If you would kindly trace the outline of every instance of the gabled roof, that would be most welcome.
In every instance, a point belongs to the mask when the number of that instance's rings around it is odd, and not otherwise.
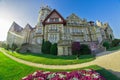
[[[67,20],[73,19],[77,19],[81,20],[76,14],[72,13],[71,15],[67,17]]]
[[[55,24],[56,22],[50,23],[49,21],[49,23],[45,22],[49,19],[47,18],[51,18],[49,17],[54,13],[55,13],[64,21],[62,22],[57,22],[58,24],[66,24],[66,22],[64,18],[62,17],[58,11],[54,9],[44,20],[43,23],[43,25],[48,24]]]
[[[24,29],[25,30],[32,30],[33,29],[30,24],[27,24]]]
[[[14,32],[12,31],[19,32],[20,32],[24,29],[15,22],[13,22],[9,30],[9,31]]]

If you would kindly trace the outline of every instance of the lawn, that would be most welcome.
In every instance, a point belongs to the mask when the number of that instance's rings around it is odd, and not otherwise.
[[[116,47],[109,48],[108,51],[110,51],[119,50],[120,48],[120,46],[116,46]]]
[[[4,55],[0,52],[0,80],[20,80],[20,78],[35,71],[36,70],[38,70],[38,68],[35,68],[24,65],[16,62],[10,59]]]
[[[57,56],[46,54],[36,54],[28,53],[20,54],[22,53],[13,52],[5,50],[3,51],[7,51],[5,52],[15,57],[28,61],[36,63],[44,64],[51,65],[65,65],[74,64],[78,64],[87,62],[91,61],[95,59],[95,57],[91,55],[82,55],[78,58],[80,59],[76,59],[76,58],[75,54],[74,56]]]
[[[7,57],[3,54],[0,52],[0,80],[19,80],[23,77],[27,75],[36,71],[37,70],[52,71],[56,72],[57,71],[72,71],[70,70],[55,70],[45,69],[32,67],[22,64],[12,60],[11,59]],[[73,69],[76,70],[86,69],[90,68],[95,70],[105,77],[107,80],[120,80],[120,79],[119,79],[115,76],[106,70],[96,65],[92,65],[94,66],[91,66],[79,69]]]

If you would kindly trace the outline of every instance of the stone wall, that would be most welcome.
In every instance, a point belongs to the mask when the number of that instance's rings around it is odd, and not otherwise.
[[[24,39],[22,38],[24,37],[13,32],[10,32],[9,30],[7,37],[7,45],[8,43],[10,47],[11,47],[13,43],[17,45],[17,46],[21,46],[21,44],[22,44]]]
[[[41,54],[41,46],[40,45],[36,45],[28,44],[23,46],[22,45],[20,52],[23,53],[28,52]]]

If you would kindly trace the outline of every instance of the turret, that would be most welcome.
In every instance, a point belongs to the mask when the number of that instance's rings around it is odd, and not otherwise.
[[[96,24],[97,26],[102,27],[103,23],[102,25],[102,21],[101,23],[98,19],[96,22]]]
[[[37,27],[43,26],[42,25],[42,21],[44,21],[44,20],[47,16],[52,10],[49,6],[42,6],[40,9],[38,19]]]

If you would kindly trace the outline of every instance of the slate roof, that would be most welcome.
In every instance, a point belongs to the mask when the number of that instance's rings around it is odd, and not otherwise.
[[[13,22],[9,30],[10,31],[14,32],[12,31],[19,32],[20,32],[24,29],[15,22]]]
[[[24,29],[25,30],[33,30],[33,29],[30,24],[27,24]]]
[[[64,21],[61,23],[66,24],[66,21],[59,12],[55,9],[44,19],[43,24],[44,26],[46,24],[46,20],[55,12],[56,14],[60,16],[60,18]]]

